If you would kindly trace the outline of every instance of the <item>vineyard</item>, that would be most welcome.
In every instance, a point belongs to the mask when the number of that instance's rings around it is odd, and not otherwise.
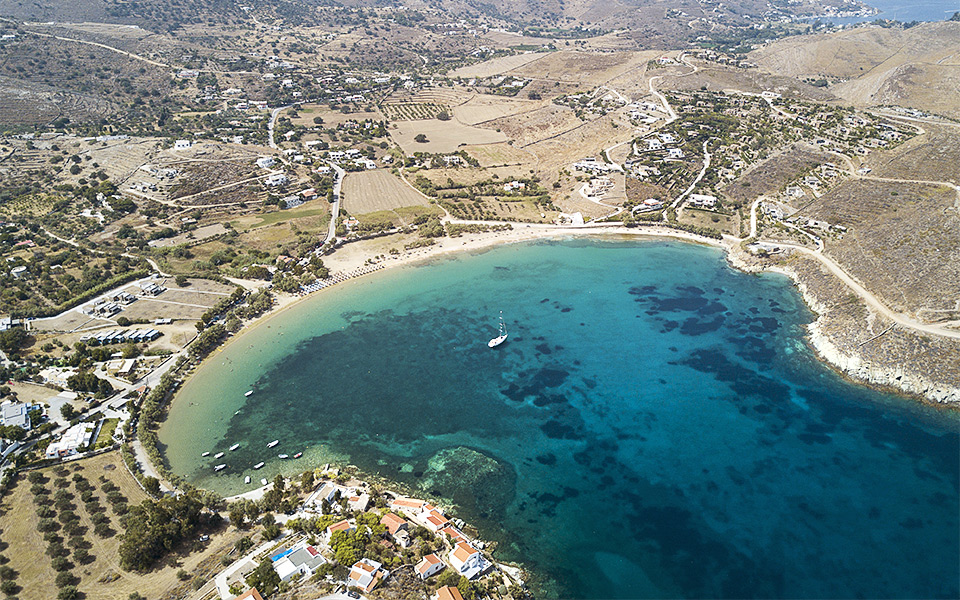
[[[449,107],[441,104],[433,103],[391,103],[382,105],[381,109],[388,120],[393,121],[425,120],[435,118],[442,112],[449,112]]]

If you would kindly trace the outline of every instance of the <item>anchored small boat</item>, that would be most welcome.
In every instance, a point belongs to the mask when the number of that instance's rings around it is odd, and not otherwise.
[[[250,484],[251,482],[251,478],[250,476],[246,476],[244,480],[245,485],[246,484]]]
[[[268,448],[272,448],[278,445],[279,444],[279,440],[275,440],[267,444],[267,446]]]
[[[206,457],[210,455],[210,453],[208,450],[207,452],[203,452],[201,456],[204,457]]]
[[[217,472],[221,471],[227,467],[227,465],[225,464],[221,464],[214,467],[215,472]]]
[[[226,453],[222,452],[220,452],[215,455],[214,456],[215,459],[218,459],[222,457]]]
[[[292,457],[295,459],[301,458],[303,454],[302,452],[298,452]]]
[[[488,348],[494,348],[500,345],[505,342],[508,336],[507,330],[502,316],[502,311],[500,311],[499,326],[499,335],[496,337],[491,339],[488,343]]]
[[[244,394],[246,398],[247,397],[251,396],[254,392],[254,390],[249,390]]]
[[[286,454],[279,454],[278,457],[280,459],[286,459],[290,457]]]
[[[238,449],[240,447],[240,443],[236,443],[229,448],[230,451],[234,451]]]
[[[260,462],[256,464],[252,467],[256,470],[259,469],[263,467],[265,463],[264,462]]]

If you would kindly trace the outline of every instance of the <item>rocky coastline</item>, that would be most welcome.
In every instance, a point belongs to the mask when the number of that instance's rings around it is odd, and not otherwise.
[[[807,305],[818,317],[807,326],[807,342],[821,359],[853,381],[907,395],[929,404],[960,409],[960,341],[921,334],[901,327],[872,311],[841,282],[813,259],[797,253],[780,255],[774,258],[758,258],[736,246],[730,249],[728,260],[732,266],[746,272],[778,272],[791,278]]]

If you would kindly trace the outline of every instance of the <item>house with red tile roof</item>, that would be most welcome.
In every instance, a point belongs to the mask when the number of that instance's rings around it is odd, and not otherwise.
[[[457,542],[454,548],[449,554],[448,559],[451,566],[461,575],[468,579],[472,579],[478,576],[488,569],[491,565],[482,555],[481,553],[467,542]]]
[[[350,570],[349,579],[350,585],[355,586],[361,589],[365,592],[370,592],[383,580],[389,576],[389,571],[382,569],[382,564],[376,561],[370,559],[364,558],[353,565]]]
[[[449,524],[449,520],[445,517],[436,512],[431,512],[424,520],[424,525],[433,532],[436,533]]]
[[[342,531],[345,533],[349,533],[355,529],[355,526],[347,520],[343,520],[328,526],[325,533],[329,536],[333,534],[336,531]]]
[[[439,534],[450,537],[454,543],[461,541],[469,541],[468,539],[461,531],[451,524],[449,524],[439,531]]]
[[[457,587],[450,586],[445,586],[438,589],[437,593],[433,600],[464,600]]]
[[[381,518],[380,523],[385,526],[391,535],[395,535],[400,530],[409,528],[409,522],[395,514],[390,512],[388,512]]]
[[[252,588],[239,596],[234,599],[236,600],[264,600],[261,595],[256,588]]]
[[[420,562],[416,565],[415,569],[419,577],[424,580],[443,570],[447,566],[436,554],[432,553],[423,557]]]

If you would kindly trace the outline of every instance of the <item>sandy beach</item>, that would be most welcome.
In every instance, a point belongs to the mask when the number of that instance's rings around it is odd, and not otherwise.
[[[541,239],[572,236],[600,236],[655,237],[671,238],[721,247],[728,247],[721,241],[660,226],[647,226],[632,228],[616,226],[594,226],[580,227],[519,223],[512,223],[513,229],[508,231],[488,232],[467,234],[454,238],[437,238],[436,243],[430,246],[408,250],[402,250],[397,254],[389,254],[388,248],[403,245],[394,238],[381,238],[346,244],[329,256],[324,257],[324,263],[333,272],[349,272],[369,264],[378,264],[387,267],[409,264],[456,252],[480,250],[499,245]],[[414,236],[408,236],[410,240],[418,239]]]

